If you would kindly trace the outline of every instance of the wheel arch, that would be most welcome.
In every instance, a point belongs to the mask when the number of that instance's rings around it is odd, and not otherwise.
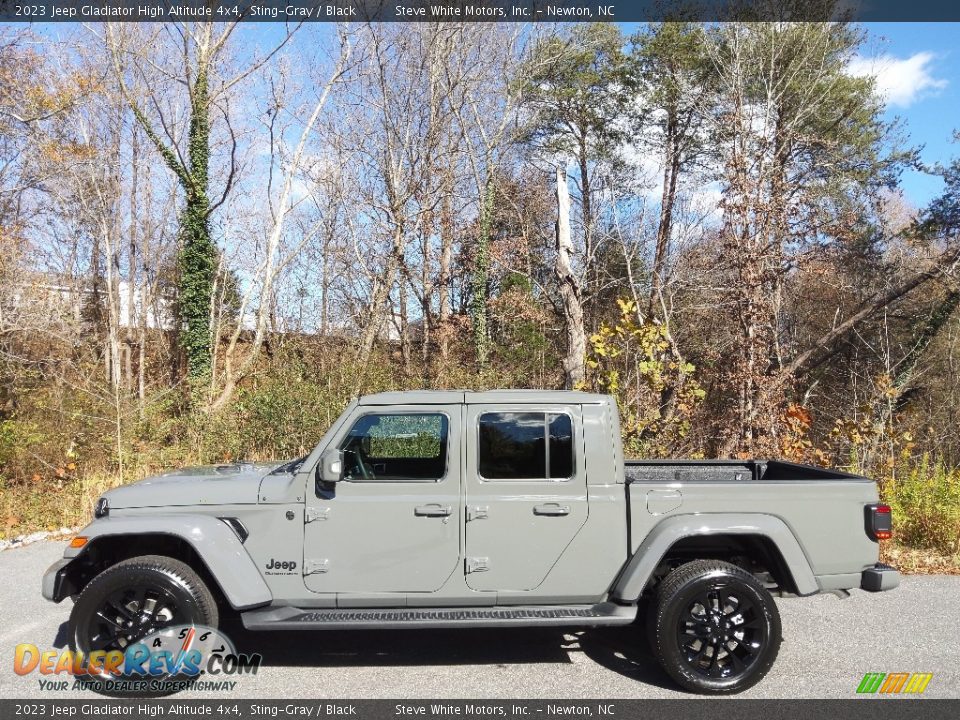
[[[272,600],[272,594],[240,540],[229,526],[217,518],[206,516],[168,516],[161,520],[158,516],[107,519],[96,521],[78,533],[89,540],[80,550],[68,548],[64,556],[70,562],[59,569],[62,579],[57,584],[61,596],[79,593],[92,577],[120,561],[142,555],[164,555],[184,562],[198,573],[222,606],[243,610],[267,604]]]
[[[743,556],[769,572],[782,590],[800,595],[811,595],[820,590],[804,551],[790,528],[779,517],[762,514],[704,514],[674,516],[664,520],[651,531],[627,563],[614,585],[612,595],[615,600],[632,602],[638,600],[672,565],[696,559],[730,560],[734,557]]]

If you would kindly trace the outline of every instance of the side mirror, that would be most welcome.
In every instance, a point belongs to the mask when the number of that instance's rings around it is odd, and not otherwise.
[[[336,448],[330,448],[321,455],[319,466],[319,479],[325,483],[332,483],[339,482],[343,476],[343,452]]]

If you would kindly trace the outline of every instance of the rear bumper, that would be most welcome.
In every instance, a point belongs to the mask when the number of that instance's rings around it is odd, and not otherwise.
[[[67,574],[67,568],[73,560],[72,558],[65,558],[55,562],[48,568],[43,577],[41,590],[44,598],[53,602],[59,602],[75,591]]]
[[[898,571],[892,567],[878,562],[874,567],[863,571],[861,577],[861,589],[870,592],[878,592],[891,590],[899,586],[900,580],[900,576]]]

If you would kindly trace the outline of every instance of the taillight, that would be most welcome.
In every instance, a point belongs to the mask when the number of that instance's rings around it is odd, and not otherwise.
[[[885,504],[870,504],[865,507],[865,523],[867,535],[873,540],[887,540],[892,538],[892,521],[891,508]]]

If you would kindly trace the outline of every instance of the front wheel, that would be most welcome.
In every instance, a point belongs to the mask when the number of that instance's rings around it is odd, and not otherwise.
[[[650,635],[654,654],[669,675],[685,689],[702,694],[734,694],[753,686],[763,678],[775,661],[781,640],[780,616],[773,598],[753,575],[730,563],[710,560],[699,560],[684,564],[670,573],[659,586],[650,609]]]
[[[118,651],[122,653],[145,637],[175,626],[203,626],[216,629],[218,622],[218,611],[215,599],[201,578],[184,562],[163,556],[153,555],[136,557],[117,563],[92,579],[76,599],[69,621],[69,640],[72,651],[88,656],[94,651]],[[117,679],[105,673],[89,677],[93,681],[109,681]]]

